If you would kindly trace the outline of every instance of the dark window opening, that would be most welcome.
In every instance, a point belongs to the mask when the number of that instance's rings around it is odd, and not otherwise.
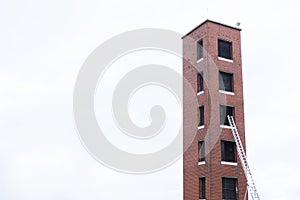
[[[204,141],[199,141],[198,146],[198,150],[199,156],[198,154],[199,162],[201,162],[205,161],[205,145]]]
[[[222,199],[225,200],[236,200],[237,198],[237,179],[233,178],[222,178]]]
[[[230,126],[228,119],[228,117],[226,116],[230,115],[228,116],[233,116],[234,118],[234,107],[222,105],[220,105],[220,124],[223,125]]]
[[[206,191],[205,184],[205,177],[200,177],[199,180],[199,199],[206,199],[206,194],[205,189]]]
[[[203,126],[204,124],[204,106],[200,106],[199,109],[199,125],[197,126]]]
[[[203,81],[203,77],[202,73],[198,73],[197,76],[197,92],[200,92],[204,90]]]
[[[197,58],[198,60],[202,58],[203,58],[203,40],[201,40],[197,42]]]
[[[227,41],[220,39],[218,39],[218,56],[224,58],[233,60],[232,59],[232,42]]]
[[[237,162],[236,155],[236,146],[235,142],[227,141],[221,141],[221,157],[222,161],[231,162]]]
[[[220,70],[219,75],[219,89],[225,91],[231,92],[235,91],[233,89],[233,74],[224,72],[221,72]]]

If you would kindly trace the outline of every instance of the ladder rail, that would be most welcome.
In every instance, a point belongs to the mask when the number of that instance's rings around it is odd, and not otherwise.
[[[247,187],[251,196],[253,200],[260,200],[256,187],[254,181],[249,165],[247,161],[247,157],[244,149],[243,144],[240,138],[233,116],[229,116],[229,115],[227,116],[232,132],[233,136],[237,145],[237,150],[245,175],[247,179]]]

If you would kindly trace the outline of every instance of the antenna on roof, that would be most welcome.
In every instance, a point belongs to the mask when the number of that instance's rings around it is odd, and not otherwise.
[[[206,19],[209,19],[209,10],[207,6],[206,11]]]

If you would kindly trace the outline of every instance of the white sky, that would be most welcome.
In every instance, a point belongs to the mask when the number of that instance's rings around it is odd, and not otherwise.
[[[166,0],[162,1],[154,0],[101,1],[83,0],[72,1],[10,0],[0,0],[0,177],[0,200],[31,200],[104,199],[153,200],[182,200],[182,172],[181,161],[166,169],[155,174],[136,176],[118,173],[99,164],[87,153],[80,143],[74,127],[72,111],[72,96],[74,83],[78,72],[83,62],[94,49],[107,39],[122,32],[139,28],[161,28],[173,30],[185,34],[207,18],[232,25],[239,21],[243,30],[242,35],[245,109],[248,156],[257,186],[262,199],[280,200],[285,199],[297,199],[300,195],[300,163],[299,158],[300,132],[298,127],[300,110],[299,105],[300,98],[299,83],[300,68],[298,58],[300,46],[299,9],[298,2],[290,0],[282,1],[238,1]]]

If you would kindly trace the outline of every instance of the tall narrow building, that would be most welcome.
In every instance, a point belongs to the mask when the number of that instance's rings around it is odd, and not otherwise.
[[[201,199],[214,200],[233,200],[238,199],[242,200],[246,196],[247,182],[239,159],[237,153],[236,146],[226,115],[233,115],[243,144],[245,149],[244,103],[243,96],[241,46],[240,29],[209,20],[206,20],[183,37],[183,76],[191,86],[198,101],[196,106],[189,101],[184,88],[183,94],[184,108],[183,120],[184,148],[184,200],[197,200]]]

